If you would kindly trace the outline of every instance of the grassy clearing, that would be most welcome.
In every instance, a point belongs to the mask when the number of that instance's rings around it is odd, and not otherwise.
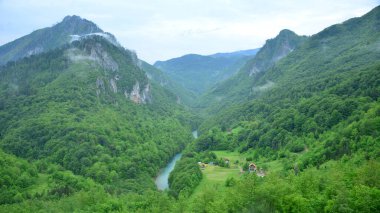
[[[240,169],[246,161],[247,156],[248,157],[252,155],[249,153],[240,153],[236,151],[230,152],[232,151],[213,151],[217,156],[217,158],[226,158],[230,160],[230,168],[226,168],[218,166],[211,165],[207,165],[205,169],[202,170],[203,178],[201,182],[192,195],[193,198],[200,194],[206,188],[211,188],[223,191],[226,188],[225,183],[226,179],[232,177],[238,180],[241,176]],[[259,160],[254,162],[258,167],[264,169],[265,173],[278,172],[283,169],[283,164],[281,160],[277,160],[267,161],[267,159],[261,158]],[[235,164],[236,160],[240,163]]]
[[[208,187],[212,187],[219,190],[225,190],[225,183],[226,179],[232,177],[236,179],[239,179],[241,175],[239,166],[234,164],[235,161],[238,160],[241,162],[245,161],[245,156],[237,152],[221,151],[214,151],[218,158],[227,158],[230,160],[231,164],[230,168],[226,168],[218,166],[211,165],[207,165],[205,169],[202,170],[203,176],[202,180],[198,187],[197,187],[191,197],[195,197],[201,193],[204,189]]]
[[[240,162],[245,162],[246,158],[246,156],[245,155],[235,151],[234,152],[228,151],[213,151],[217,156],[219,158],[228,158],[232,164],[237,160]]]
[[[279,172],[283,169],[283,165],[280,160],[275,160],[273,161],[262,163],[259,161],[257,164],[259,168],[263,168],[266,173],[275,172]]]
[[[235,152],[227,151],[213,151],[217,156],[219,158],[227,158],[230,160],[231,164],[231,168],[232,168],[236,165],[234,164],[238,159],[238,165],[241,166],[246,162],[246,158],[252,156],[251,154],[244,153],[244,154],[234,151]],[[276,160],[268,161],[264,158],[260,158],[260,160],[254,161],[253,161],[259,168],[263,168],[264,170],[272,172],[276,172],[282,170],[283,166],[280,160]]]
[[[241,175],[240,170],[238,166],[231,166],[231,168],[226,168],[218,166],[210,165],[208,165],[203,171],[202,169],[203,177],[201,182],[197,187],[192,195],[192,197],[194,197],[201,193],[205,188],[210,187],[218,188],[219,190],[223,190],[225,187],[225,182],[227,178],[232,177],[236,179],[239,179]]]
[[[205,178],[206,182],[211,183],[209,184],[215,183],[219,183],[224,184],[224,182],[227,178],[231,177],[238,178],[240,175],[240,169],[236,166],[231,166],[231,168],[225,168],[217,166],[208,166],[203,170],[203,174]]]

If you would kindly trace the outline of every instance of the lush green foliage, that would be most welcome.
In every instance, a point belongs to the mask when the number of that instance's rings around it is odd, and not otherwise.
[[[6,204],[19,203],[27,200],[34,199],[54,200],[71,195],[82,190],[87,191],[91,189],[102,189],[102,187],[96,184],[91,180],[79,176],[75,176],[72,172],[63,170],[63,168],[54,164],[46,163],[46,161],[36,161],[34,164],[0,151],[1,163],[0,161],[1,169],[0,183],[1,189],[0,204]]]
[[[371,161],[363,165],[350,162],[345,163],[341,162],[332,162],[319,169],[313,168],[308,169],[297,176],[291,173],[287,174],[285,179],[282,175],[276,174],[269,174],[267,177],[261,178],[255,175],[249,174],[242,176],[240,180],[223,191],[210,187],[197,196],[189,208],[189,212],[198,212],[199,210],[207,212],[305,212],[377,212],[380,208],[379,204],[380,194],[379,183],[378,179],[380,170],[378,162]]]
[[[231,109],[232,106],[243,103],[251,99],[256,93],[267,90],[273,86],[273,81],[267,81],[260,85],[256,83],[257,79],[261,77],[267,70],[271,68],[280,60],[304,43],[307,38],[304,36],[299,36],[289,30],[282,30],[275,38],[267,40],[264,46],[260,50],[255,57],[247,61],[240,69],[238,73],[225,81],[219,82],[202,96],[198,102],[198,107],[207,114],[214,114],[222,110],[226,110]]]
[[[175,103],[175,96],[158,85],[152,83],[152,99],[151,103],[143,105],[133,103],[123,95],[123,90],[130,91],[136,82],[145,85],[149,81],[142,70],[134,63],[133,54],[111,44],[100,37],[93,37],[51,52],[24,59],[1,68],[0,95],[1,104],[0,118],[1,146],[5,151],[26,159],[33,161],[39,160],[45,163],[54,163],[78,175],[91,178],[102,185],[108,193],[117,194],[132,191],[141,192],[148,188],[155,189],[151,176],[155,176],[160,168],[176,153],[183,149],[186,143],[192,140],[188,118],[188,113]],[[95,61],[86,58],[94,47],[103,49],[118,65],[118,71],[110,70]],[[118,74],[117,88],[122,91],[114,92],[108,79]],[[97,88],[97,79],[104,79],[104,88]],[[73,60],[77,58],[84,59],[80,60]]]
[[[202,174],[200,169],[197,164],[196,159],[188,155],[183,157],[176,165],[174,170],[170,173],[169,182],[170,190],[170,194],[174,196],[174,197],[178,197],[179,195],[187,197],[193,192],[194,188],[198,185],[202,178]]]
[[[192,129],[196,129],[201,123],[201,118],[197,115],[196,111],[193,107],[196,100],[196,96],[192,91],[188,90],[183,87],[177,82],[172,79],[166,74],[160,70],[151,65],[147,63],[142,61],[142,69],[146,72],[149,79],[170,91],[176,95],[176,102],[179,104],[184,106],[188,111],[192,112],[190,118]]]
[[[218,90],[213,90],[205,100],[220,99],[217,92],[231,95],[231,99],[220,101],[218,107],[208,105],[209,111],[215,115],[208,118],[201,127],[202,134],[195,144],[195,150],[201,150],[236,149],[243,153],[250,153],[253,161],[281,161],[283,171],[276,175],[269,175],[265,179],[241,180],[241,188],[236,187],[235,194],[221,193],[212,193],[216,189],[206,190],[204,195],[200,195],[200,199],[206,197],[210,207],[207,211],[216,211],[220,205],[222,211],[247,211],[270,212],[276,211],[295,212],[378,211],[379,187],[372,182],[368,185],[359,183],[366,179],[377,178],[379,170],[378,165],[380,145],[379,119],[380,63],[380,52],[374,48],[380,41],[378,27],[380,22],[379,7],[363,17],[350,20],[342,24],[330,27],[306,40],[303,44],[264,72],[253,73],[250,80],[248,74],[252,67],[248,64],[238,75],[221,85]],[[324,183],[329,187],[309,188],[308,180]],[[333,160],[342,159],[337,165],[324,171],[319,170]],[[235,80],[244,75],[247,80],[238,85]],[[194,208],[199,210],[205,202],[194,202]],[[299,176],[293,176],[285,171],[294,171]],[[362,172],[370,167],[371,173]],[[348,162],[349,157],[356,159]],[[246,189],[246,201],[243,194]]]
[[[0,151],[0,175],[1,173],[0,182],[1,189],[0,200],[0,204],[3,204],[16,202],[24,197],[31,196],[26,193],[26,189],[35,183],[38,176],[37,169],[27,164],[27,162],[21,161],[14,157],[8,155]]]
[[[285,29],[274,39],[268,41],[255,58],[248,62],[236,76],[218,85],[201,100],[202,115],[209,113],[200,127],[202,133],[196,141],[191,138],[190,131],[199,122],[198,118],[177,103],[177,96],[189,94],[181,90],[169,92],[180,86],[173,84],[167,87],[160,85],[167,77],[146,64],[142,68],[134,53],[112,44],[100,37],[90,37],[44,54],[23,59],[0,68],[0,212],[242,212],[380,212],[380,50],[380,6],[366,15],[328,28],[310,38],[300,37]],[[171,157],[182,149],[184,154],[169,177],[170,190],[158,193],[152,179]],[[136,88],[136,81],[141,86],[136,93],[142,93],[147,88],[151,88],[147,104],[135,104],[125,94]],[[245,173],[250,162],[255,162],[263,173]],[[212,163],[211,169],[201,170],[197,162]]]
[[[227,54],[218,54],[207,56],[192,54],[187,55],[177,58],[171,59],[167,61],[159,61],[154,64],[154,66],[160,69],[185,88],[198,96],[213,86],[218,82],[226,79],[236,73],[240,67],[244,65],[244,63],[255,55],[257,51],[251,51],[246,54],[239,52]],[[194,106],[194,103],[190,104]]]
[[[329,147],[332,143],[336,144],[335,153],[326,154],[325,160],[358,151],[355,149],[350,151],[349,144],[353,144],[363,140],[375,142],[379,136],[377,130],[369,131],[359,130],[360,123],[370,122],[373,126],[377,126],[378,95],[380,90],[379,74],[380,66],[378,62],[380,51],[374,51],[371,47],[379,42],[379,32],[369,26],[377,26],[379,19],[376,10],[359,19],[350,20],[341,25],[333,26],[312,37],[297,49],[281,60],[272,68],[263,73],[252,76],[255,84],[264,84],[269,81],[275,85],[265,90],[252,93],[251,100],[219,112],[203,124],[203,131],[217,125],[224,131],[232,128],[237,130],[233,140],[225,140],[221,137],[213,142],[216,149],[223,145],[227,148],[240,147],[242,152],[252,148],[263,149],[262,154],[269,154],[282,148],[287,148],[294,152],[302,151],[302,145],[309,146],[326,143],[325,147]],[[354,138],[340,132],[351,131],[358,132]],[[210,139],[218,137],[219,133],[206,137]],[[338,146],[336,141],[342,141]],[[337,32],[331,29],[340,29]],[[338,148],[343,146],[347,148]]]

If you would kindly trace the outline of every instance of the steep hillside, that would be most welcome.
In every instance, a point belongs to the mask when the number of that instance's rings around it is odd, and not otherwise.
[[[37,54],[51,50],[61,46],[68,43],[73,40],[77,39],[79,36],[83,36],[87,34],[95,34],[102,35],[109,38],[111,40],[116,41],[113,35],[104,32],[95,24],[85,19],[83,19],[78,16],[66,16],[63,21],[53,26],[37,30],[28,35],[22,37],[4,45],[0,47],[0,65],[7,63],[9,61],[14,61],[21,58],[32,55]]]
[[[265,61],[248,64],[234,79],[240,76],[251,77],[250,83],[251,93],[244,101],[214,110],[214,115],[207,118],[200,128],[202,135],[186,149],[182,162],[214,162],[203,167],[203,179],[195,175],[185,175],[190,163],[176,167],[171,178],[175,195],[184,196],[193,190],[195,195],[190,196],[187,208],[194,212],[200,211],[231,212],[371,212],[378,211],[380,198],[380,143],[380,49],[380,6],[362,17],[351,19],[341,24],[334,25],[312,36],[286,56],[269,66],[265,71],[260,69]],[[281,52],[273,49],[266,54],[272,57]],[[224,184],[215,184],[222,179],[216,175],[217,170],[220,176],[224,176]],[[239,174],[228,176],[234,170],[240,170]],[[248,172],[253,162],[255,170]],[[228,88],[240,87],[237,83]]]
[[[338,159],[345,155],[354,155],[358,153],[367,159],[374,159],[378,158],[379,145],[374,142],[379,140],[380,134],[378,130],[379,120],[380,62],[380,53],[378,46],[380,39],[380,9],[379,7],[362,17],[351,19],[341,24],[334,25],[309,38],[305,43],[274,65],[264,73],[257,73],[253,74],[252,88],[264,88],[271,81],[271,86],[264,89],[252,90],[252,98],[232,108],[223,109],[204,123],[202,128],[204,132],[218,125],[222,131],[226,130],[237,129],[233,140],[223,140],[219,143],[214,142],[211,146],[201,142],[209,137],[217,137],[212,133],[199,140],[199,149],[214,149],[223,148],[232,149],[239,148],[242,153],[253,148],[259,155],[268,156],[275,155],[281,150],[296,152],[302,151],[308,146],[309,154],[299,162],[301,169],[311,165],[317,166],[330,159]],[[249,76],[248,70],[242,70],[240,74],[245,71]]]
[[[119,46],[116,46],[99,35],[85,37],[61,48],[23,59],[0,68],[0,146],[4,151],[33,162],[37,161],[56,165],[77,175],[90,178],[115,193],[130,191],[142,191],[155,188],[152,179],[169,158],[182,149],[191,140],[190,127],[186,113],[176,102],[176,96],[148,79],[145,72],[140,68],[135,54]]]
[[[374,10],[362,17],[348,20],[342,24],[334,25],[309,38],[299,47],[292,52],[286,57],[276,63],[264,72],[251,72],[256,67],[254,62],[261,56],[261,50],[253,60],[249,63],[235,76],[214,89],[211,93],[211,97],[218,99],[217,95],[235,91],[235,96],[243,100],[247,97],[245,101],[241,102],[247,104],[256,101],[264,101],[272,106],[278,106],[282,103],[290,102],[294,103],[298,102],[304,98],[311,98],[315,95],[324,92],[328,92],[344,98],[348,95],[354,95],[360,85],[373,92],[361,95],[370,96],[376,100],[376,79],[374,87],[360,84],[350,89],[348,85],[357,78],[364,77],[365,70],[370,70],[375,77],[377,73],[376,67],[379,57],[379,52],[377,47],[379,42],[379,8],[375,8]],[[219,103],[222,104],[230,102],[234,102],[231,95]],[[336,86],[340,93],[333,92],[332,89]],[[375,81],[372,79],[366,79],[369,83]],[[245,94],[237,93],[237,91],[243,91]],[[243,78],[250,79],[245,82]],[[339,87],[344,87],[344,89],[339,89]],[[262,51],[267,48],[263,47]],[[241,84],[237,83],[240,80]]]
[[[148,78],[165,88],[174,93],[177,97],[177,103],[186,106],[190,106],[194,105],[196,99],[196,95],[195,95],[191,92],[183,87],[178,83],[172,79],[166,74],[160,70],[153,66],[143,61],[141,63],[142,68],[147,74]]]
[[[226,79],[235,73],[245,62],[256,54],[257,49],[253,50],[240,51],[232,53],[218,53],[213,55],[207,56],[192,54],[187,55],[177,58],[171,59],[167,61],[159,61],[154,64],[154,66],[166,73],[170,77],[185,88],[192,92],[198,96],[214,85],[218,82]]]
[[[255,57],[246,62],[244,66],[242,66],[238,73],[225,81],[219,83],[212,88],[200,98],[198,107],[207,113],[214,113],[221,109],[226,109],[233,105],[241,103],[252,98],[255,92],[264,90],[274,85],[273,82],[269,81],[264,85],[256,86],[254,83],[258,77],[264,74],[269,69],[286,56],[301,45],[307,38],[304,36],[299,36],[289,30],[282,30],[275,38],[269,39],[256,55]]]

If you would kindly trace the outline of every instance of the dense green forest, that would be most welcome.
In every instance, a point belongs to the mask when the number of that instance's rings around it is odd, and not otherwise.
[[[224,188],[219,185],[206,187],[201,184],[202,190],[189,206],[190,211],[200,211],[205,209],[209,212],[241,211],[268,212],[280,211],[289,212],[347,212],[351,211],[371,212],[380,210],[378,180],[379,176],[380,125],[379,114],[380,75],[379,52],[376,47],[379,41],[379,7],[360,18],[351,19],[341,24],[332,26],[309,38],[299,37],[288,31],[282,31],[276,38],[269,40],[253,59],[244,66],[237,75],[218,85],[201,99],[202,107],[206,106],[203,115],[209,115],[200,127],[201,135],[189,148],[195,153],[193,162],[218,162],[216,157],[205,160],[202,156],[215,150],[226,150],[239,153],[251,161],[257,162],[268,174],[263,178],[242,175],[233,187]],[[278,55],[289,54],[277,62],[273,62]],[[293,42],[295,50],[283,52]],[[173,173],[181,171],[180,163]],[[242,168],[247,167],[245,162],[239,162]]]
[[[83,193],[88,195],[97,189],[102,196],[120,195],[129,192],[141,193],[147,190],[155,190],[153,178],[171,157],[184,148],[185,144],[192,140],[190,116],[176,101],[176,95],[150,81],[136,63],[134,54],[120,47],[115,46],[99,36],[93,36],[52,51],[9,63],[0,69],[1,107],[0,117],[1,147],[5,151],[3,164],[10,167],[2,168],[9,173],[2,173],[1,185],[2,189],[1,204],[14,204],[17,209],[19,203],[28,202],[35,199],[54,202],[58,199]],[[136,88],[136,96],[131,96]],[[9,165],[8,161],[17,161]],[[145,89],[151,87],[151,92]],[[126,93],[131,94],[126,98]],[[22,158],[28,161],[18,160]],[[142,88],[138,88],[139,83]]]
[[[226,53],[219,53],[207,56],[194,54],[190,54],[165,61],[158,61],[154,63],[154,66],[159,69],[169,77],[178,83],[185,89],[197,96],[199,96],[219,82],[227,79],[236,73],[239,69],[242,66],[250,59],[254,57],[258,50],[257,48],[252,50],[249,50]],[[193,107],[196,100],[194,100],[188,104]]]
[[[160,70],[138,59],[135,53],[124,48],[101,35],[88,35],[71,42],[64,42],[57,48],[8,63],[0,68],[0,212],[380,212],[380,6],[365,15],[329,27],[310,37],[300,36],[289,30],[283,30],[274,38],[267,41],[254,57],[246,58],[235,75],[216,84],[198,97]],[[182,156],[169,176],[169,190],[157,191],[154,179],[174,155],[180,152]],[[190,134],[196,128],[200,134],[196,140]]]

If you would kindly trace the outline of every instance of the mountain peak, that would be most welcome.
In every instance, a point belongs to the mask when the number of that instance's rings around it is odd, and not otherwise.
[[[276,37],[271,39],[267,40],[265,44],[251,61],[248,62],[249,72],[249,77],[256,73],[262,72],[266,70],[273,65],[278,61],[286,56],[301,44],[305,41],[306,36],[299,36],[292,31],[287,29],[283,29]]]
[[[55,27],[59,28],[63,28],[63,30],[73,32],[73,34],[82,34],[95,33],[99,33],[103,32],[96,24],[88,20],[76,15],[71,15],[73,16],[67,15],[61,22],[56,25],[52,26]]]
[[[94,23],[81,17],[76,15],[67,16],[60,22],[51,27],[44,28],[33,32],[14,41],[6,44],[0,47],[0,65],[8,62],[9,61],[14,61],[24,57],[37,54],[51,50],[59,47],[72,41],[72,36],[83,36],[91,34],[99,34],[104,37],[109,39],[113,43],[117,44],[116,40],[111,34],[107,34]]]
[[[66,22],[76,20],[83,20],[80,16],[74,15],[70,15],[72,16],[68,15],[64,17],[63,22]]]
[[[284,29],[280,31],[278,35],[279,36],[296,35],[296,36],[298,35],[294,32],[288,29]]]

